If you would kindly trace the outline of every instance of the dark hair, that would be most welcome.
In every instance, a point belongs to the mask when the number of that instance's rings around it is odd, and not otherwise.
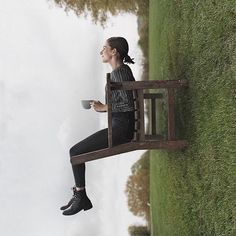
[[[116,48],[116,49],[119,53],[120,57],[123,62],[128,63],[134,64],[134,58],[130,58],[130,56],[128,54],[129,48],[128,43],[126,39],[122,37],[110,37],[112,38],[108,38],[107,41],[109,45],[112,49]]]

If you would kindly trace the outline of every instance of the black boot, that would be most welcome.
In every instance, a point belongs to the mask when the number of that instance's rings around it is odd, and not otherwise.
[[[77,213],[82,210],[88,210],[92,208],[93,207],[91,202],[87,196],[86,191],[85,189],[79,191],[75,189],[73,199],[69,209],[63,211],[63,215],[73,215]]]
[[[69,202],[68,201],[67,205],[62,206],[60,209],[60,210],[64,210],[70,207],[73,202],[75,198],[75,194],[76,188],[75,186],[71,188],[73,191],[73,195]]]

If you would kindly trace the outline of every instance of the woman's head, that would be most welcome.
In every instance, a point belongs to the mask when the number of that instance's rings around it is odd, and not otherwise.
[[[121,37],[110,37],[112,38],[108,38],[104,47],[103,48],[102,52],[101,50],[101,55],[106,54],[110,49],[111,54],[109,55],[116,55],[118,60],[122,61],[120,62],[130,63],[134,64],[133,58],[132,60],[128,54],[129,48],[128,43],[125,38]]]

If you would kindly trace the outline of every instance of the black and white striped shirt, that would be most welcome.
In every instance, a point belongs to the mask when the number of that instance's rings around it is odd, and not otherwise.
[[[112,90],[111,94],[112,96],[112,112],[122,112],[133,111],[134,109],[134,107],[133,94],[131,90],[126,91],[122,90]],[[127,64],[122,64],[122,65],[115,69],[111,72],[111,82],[116,82],[131,81],[135,81],[135,79],[132,72],[130,68]],[[107,85],[105,89],[107,92]],[[106,104],[107,102],[107,95],[106,97]]]

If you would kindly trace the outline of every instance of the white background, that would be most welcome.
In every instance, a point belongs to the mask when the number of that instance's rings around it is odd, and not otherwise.
[[[126,37],[130,45],[130,56],[135,58],[136,64],[131,66],[137,81],[141,75],[141,52],[137,45],[138,38],[137,31],[137,20],[135,16],[126,14],[115,17],[111,17],[105,30],[101,26],[93,24],[90,19],[78,18],[72,13],[66,14],[62,9],[57,7],[45,0],[0,0],[0,173],[0,201],[1,205],[0,218],[0,235],[9,236],[128,236],[127,228],[130,224],[143,223],[142,219],[132,216],[127,207],[127,198],[124,192],[131,165],[140,157],[142,150],[86,163],[86,182],[87,192],[94,206],[91,210],[79,213],[73,216],[63,216],[59,210],[60,206],[68,202],[72,195],[71,187],[75,184],[69,159],[69,148],[93,132],[106,127],[106,115],[90,110],[83,110],[80,104],[81,99],[97,99],[104,102],[105,73],[112,71],[109,65],[102,64],[99,53],[106,38],[113,36],[121,36]]]

